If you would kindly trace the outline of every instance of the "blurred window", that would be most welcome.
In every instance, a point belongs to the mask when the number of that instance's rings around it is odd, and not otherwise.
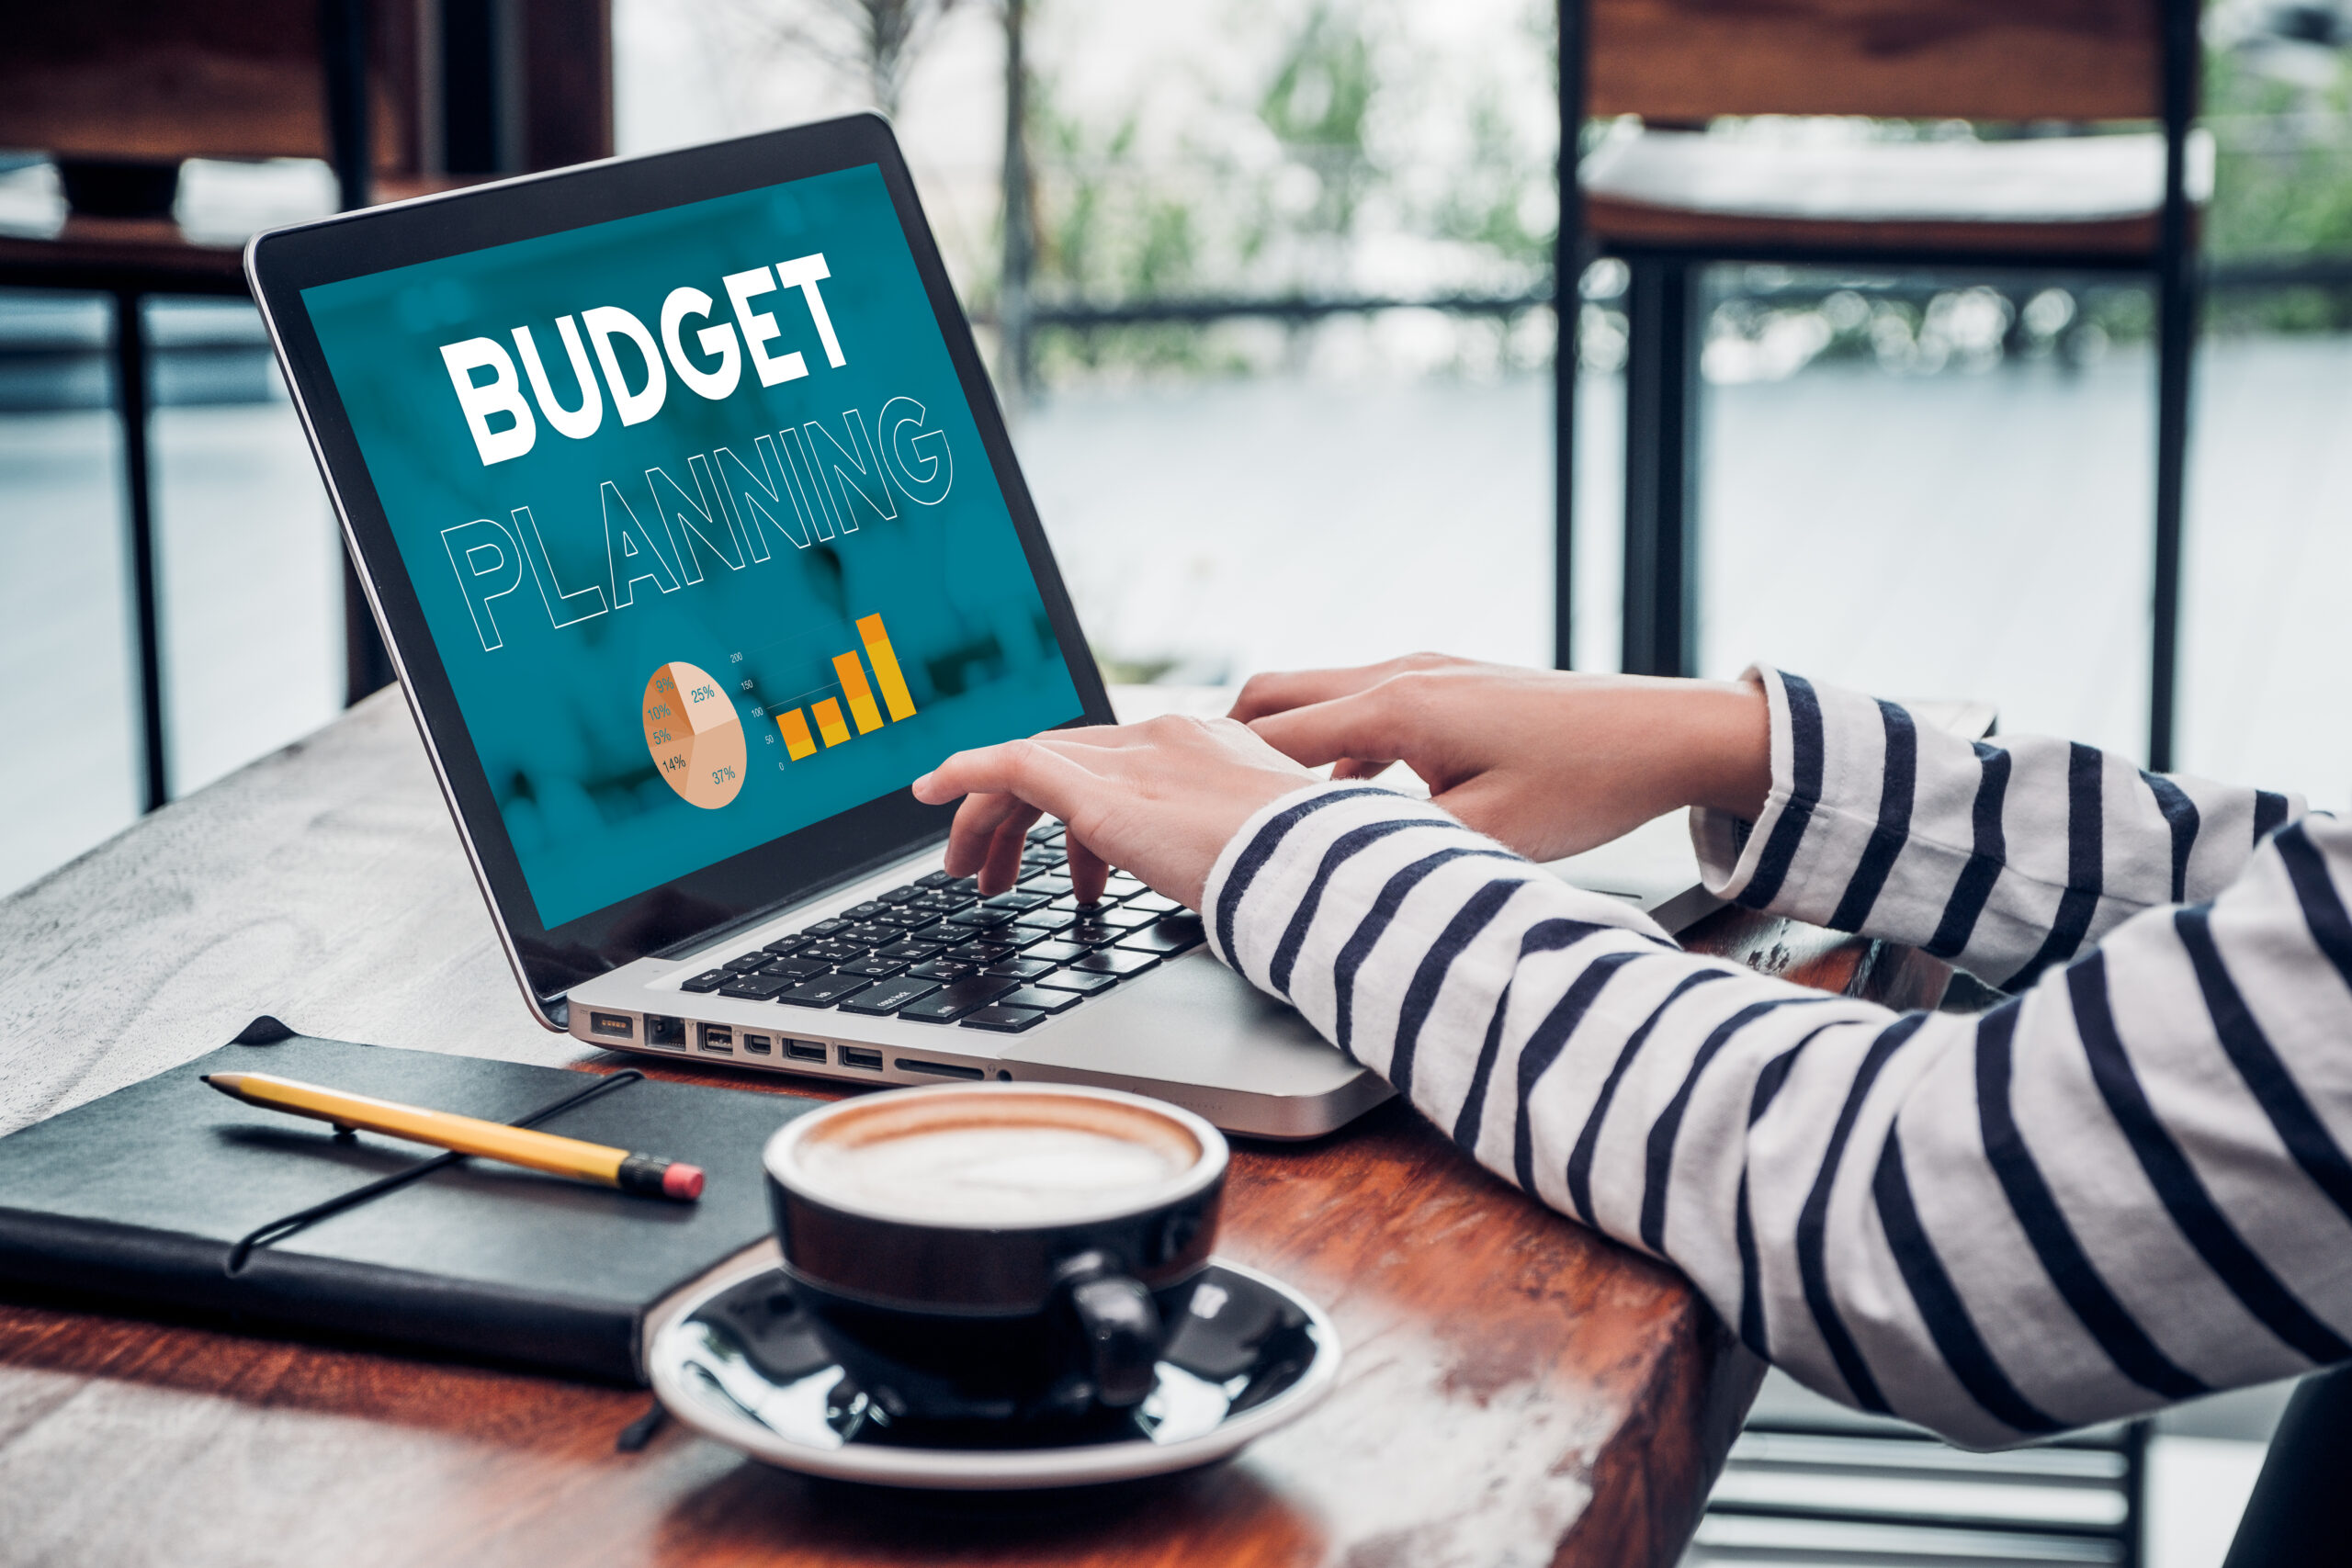
[[[1380,658],[1419,646],[1548,664],[1553,640],[1550,250],[1556,214],[1552,7],[1521,0],[1378,5],[1181,0],[1145,8],[1034,0],[1027,6],[1030,379],[1007,389],[1023,466],[1085,624],[1113,677],[1218,682],[1267,666]],[[951,267],[1007,382],[1000,336],[1004,84],[1001,10],[920,6],[921,45],[884,64],[846,43],[860,0],[799,0],[707,9],[678,0],[623,0],[616,13],[623,151],[719,130],[712,105],[735,105],[734,130],[896,98],[894,118]],[[1586,423],[1604,560],[1613,580],[1614,446],[1605,410]],[[1586,574],[1599,602],[1613,604],[1614,586]]]
[[[0,762],[0,890],[11,889],[69,860],[130,823],[138,814],[133,634],[129,620],[120,501],[120,446],[106,354],[112,302],[101,296],[0,290],[0,731],[15,738]]]
[[[2352,802],[2352,730],[2340,688],[2346,603],[2352,596],[2352,7],[2338,0],[2290,6],[2228,0],[2209,9],[2205,115],[2218,145],[2217,191],[2205,238],[2214,274],[2200,354],[2191,458],[2183,654],[2181,763],[2193,771],[2299,791],[2339,811]]]
[[[156,405],[151,427],[164,638],[167,724],[174,789],[184,795],[315,729],[340,711],[345,692],[340,534],[255,309],[243,301],[155,299],[147,307]]]
[[[1718,266],[1703,359],[1702,671],[1725,677],[1761,659],[1819,679],[1900,697],[1975,697],[1998,703],[2005,730],[2062,734],[2135,754],[2145,745],[2150,609],[2154,375],[2145,289],[2028,276],[1877,277]]]
[[[151,423],[167,741],[174,789],[183,795],[318,728],[340,709],[342,670],[340,548],[326,499],[255,310],[244,302],[154,298],[144,305],[155,407]],[[112,300],[105,296],[0,289],[0,490],[9,519],[0,529],[0,665],[15,677],[0,684],[0,725],[40,740],[0,755],[0,890],[30,881],[125,827],[138,815],[134,633],[130,621],[119,428],[113,410]]]
[[[1001,371],[1025,467],[1097,649],[1114,677],[1190,681],[1430,647],[1541,664],[1553,647],[1550,242],[1555,220],[1553,7],[1521,0],[1172,1],[1139,9],[1027,0],[1027,378],[1004,356],[1004,9],[961,0],[616,0],[619,148],[641,152],[879,104],[892,112],[956,283]],[[1971,694],[2000,703],[2006,723],[2139,750],[2145,696],[2151,381],[2146,291],[2114,282],[2020,276],[1871,276],[1726,265],[1712,270],[1704,367],[1702,662],[1719,674],[1758,658],[1894,694]],[[2331,688],[2352,549],[2352,105],[2347,1],[2219,0],[2209,8],[2205,121],[2220,150],[2190,476],[2180,751],[2188,768],[2352,800],[2352,738]],[[303,444],[248,307],[154,300],[154,445],[174,783],[186,791],[300,734],[334,712],[341,651],[334,536]],[[127,821],[134,804],[119,469],[103,297],[0,295],[0,601],[9,668],[79,682],[66,718],[39,681],[11,682],[21,730],[63,737],[0,765],[0,803],[13,806],[0,886],[34,875]],[[1616,664],[1623,268],[1603,260],[1583,278],[1575,648],[1584,668]],[[234,228],[304,215],[329,200],[319,164],[191,165],[184,221]],[[0,157],[0,229],[49,232],[62,209],[45,166]]]

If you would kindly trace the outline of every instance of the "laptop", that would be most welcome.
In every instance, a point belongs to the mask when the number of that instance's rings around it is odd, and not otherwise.
[[[991,898],[941,866],[951,808],[920,805],[906,786],[952,750],[1114,717],[1016,462],[980,358],[888,124],[865,115],[681,151],[532,175],[260,234],[245,265],[370,604],[522,993],[540,1023],[597,1047],[872,1084],[1038,1080],[1103,1085],[1162,1097],[1240,1134],[1301,1139],[1330,1131],[1388,1097],[1388,1088],[1204,953],[1199,918],[1122,874],[1096,905],[1075,904],[1055,824],[1035,829],[1019,886]]]

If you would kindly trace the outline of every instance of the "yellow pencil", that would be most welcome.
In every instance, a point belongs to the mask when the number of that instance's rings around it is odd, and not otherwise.
[[[705,1172],[695,1166],[561,1136],[345,1092],[260,1073],[204,1074],[202,1080],[219,1091],[250,1104],[334,1123],[339,1128],[366,1130],[548,1173],[614,1186],[631,1193],[692,1201],[704,1190]]]

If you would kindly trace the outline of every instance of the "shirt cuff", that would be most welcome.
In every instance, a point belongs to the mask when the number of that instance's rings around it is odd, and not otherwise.
[[[1771,784],[1762,810],[1753,823],[1719,810],[1697,807],[1691,814],[1691,833],[1705,887],[1714,897],[1752,908],[1795,914],[1835,906],[1847,882],[1834,868],[1850,868],[1854,856],[1826,853],[1832,839],[1868,837],[1875,826],[1885,772],[1885,722],[1878,700],[1758,664],[1750,667],[1742,678],[1760,682],[1769,700]]]

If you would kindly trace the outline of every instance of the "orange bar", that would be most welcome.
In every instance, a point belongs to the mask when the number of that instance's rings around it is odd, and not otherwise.
[[[813,754],[817,749],[803,711],[796,707],[775,716],[791,761],[802,760]]]
[[[828,748],[841,744],[852,738],[839,704],[831,698],[825,698],[811,705],[820,734]]]
[[[862,666],[855,652],[836,656],[832,663],[847,698],[850,713],[861,735],[881,728],[882,721]]]
[[[856,623],[892,722],[914,716],[916,709],[879,614],[865,616]]]

